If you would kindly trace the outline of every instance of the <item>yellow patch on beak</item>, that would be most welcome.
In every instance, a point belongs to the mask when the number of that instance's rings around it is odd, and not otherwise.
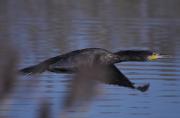
[[[148,56],[148,60],[156,60],[160,57],[159,54],[155,53],[151,54],[153,55]]]

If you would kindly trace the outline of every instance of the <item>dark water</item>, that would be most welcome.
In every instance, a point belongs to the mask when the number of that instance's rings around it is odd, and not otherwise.
[[[119,87],[106,85],[102,84],[103,93],[93,101],[89,110],[83,117],[96,118],[109,118],[113,117],[134,118],[180,118],[180,29],[180,1],[176,0],[171,1],[169,0],[136,0],[132,1],[128,0],[121,0],[117,1],[103,0],[53,0],[50,1],[46,0],[15,0],[13,1],[7,0],[5,1],[0,1],[0,39],[4,41],[10,40],[15,46],[19,52],[21,60],[19,66],[19,68],[28,66],[39,62],[44,59],[77,49],[92,47],[99,47],[114,51],[129,49],[148,49],[157,51],[161,53],[170,55],[174,58],[160,60],[153,62],[146,62],[140,63],[138,62],[117,64],[117,67],[133,81],[139,83],[149,82],[151,86],[149,91],[145,93],[141,93],[137,91]],[[47,72],[41,75],[32,77],[28,76],[19,77],[20,80],[10,102],[5,102],[0,106],[4,105],[7,107],[1,107],[0,115],[15,118],[34,118],[38,112],[39,108],[38,106],[42,101],[47,99],[51,101],[51,105],[53,117],[57,117],[58,113],[61,109],[62,99],[66,91],[67,76],[63,74],[60,75]]]

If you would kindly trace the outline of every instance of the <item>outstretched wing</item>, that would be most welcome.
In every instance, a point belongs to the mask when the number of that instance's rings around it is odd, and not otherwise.
[[[68,73],[66,72],[71,72],[72,70],[73,67],[74,69],[74,65],[71,64],[73,63],[69,63],[71,62],[67,60],[69,59],[66,59],[64,55],[59,56],[53,57],[42,62],[36,65],[31,66],[24,68],[18,71],[23,74],[32,74],[41,73],[45,71],[58,72],[64,73],[64,72]]]
[[[102,81],[108,84],[116,85],[130,88],[140,90],[142,92],[146,92],[144,91],[148,90],[149,86],[149,84],[144,84],[140,86],[136,86],[136,84],[130,81],[125,75],[121,73],[119,69],[114,65],[107,65],[109,66],[104,66],[103,69],[104,72],[102,72],[105,76],[104,75],[105,79],[101,79],[104,80]]]
[[[104,66],[103,69],[104,72],[102,73],[106,76],[103,77],[105,77],[104,81],[105,80],[104,82],[108,84],[118,85],[119,86],[123,86],[127,87],[134,88],[133,84],[125,75],[120,72],[118,68],[114,65],[107,65],[109,66]]]

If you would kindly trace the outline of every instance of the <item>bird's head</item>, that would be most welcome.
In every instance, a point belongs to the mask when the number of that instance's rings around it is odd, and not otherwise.
[[[125,51],[121,51],[114,53],[117,54],[119,56],[122,61],[151,61],[156,60],[160,58],[164,58],[168,57],[165,55],[161,55],[155,52],[146,50],[127,50]]]

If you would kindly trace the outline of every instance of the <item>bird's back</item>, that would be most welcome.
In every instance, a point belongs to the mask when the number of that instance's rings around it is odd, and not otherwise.
[[[62,55],[58,56],[58,61],[57,61],[54,63],[50,65],[51,70],[52,68],[56,69],[60,68],[69,69],[74,69],[79,67],[80,66],[91,66],[95,63],[98,63],[98,58],[102,56],[102,55],[106,55],[110,53],[106,50],[99,48],[85,48],[87,49],[76,50]]]
[[[21,73],[39,73],[43,72],[47,70],[53,72],[64,72],[73,71],[78,69],[82,66],[92,67],[95,64],[102,63],[100,64],[106,63],[110,60],[111,60],[112,55],[114,55],[114,54],[104,49],[98,48],[87,48],[85,49],[77,50],[54,57],[48,59],[36,65],[31,66],[20,70]]]

